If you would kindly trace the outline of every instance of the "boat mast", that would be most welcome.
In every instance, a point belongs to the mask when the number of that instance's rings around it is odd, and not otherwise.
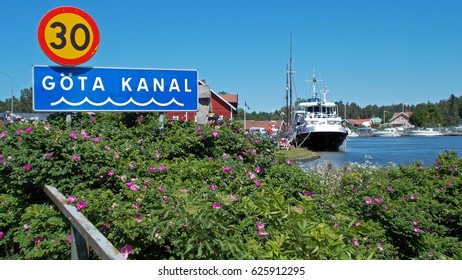
[[[293,79],[292,60],[292,33],[290,33],[290,48],[289,73],[289,88],[290,102],[289,107],[288,122],[289,128],[291,124],[291,122],[290,124],[291,118],[292,108],[293,102],[292,98],[293,88]]]
[[[289,107],[289,93],[288,76],[288,66],[286,63],[286,85],[285,90],[286,88],[286,94],[285,98],[286,102],[286,117],[284,118],[287,126],[290,118]]]

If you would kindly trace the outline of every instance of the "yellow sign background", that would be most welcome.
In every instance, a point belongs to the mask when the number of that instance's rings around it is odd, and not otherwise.
[[[94,36],[94,32],[88,21],[84,18],[78,15],[70,13],[62,13],[51,18],[48,22],[45,28],[45,40],[51,52],[60,57],[66,59],[76,59],[82,57],[90,51],[93,44]],[[78,50],[73,47],[71,40],[73,40],[77,45],[82,46],[87,38],[85,32],[80,28],[76,29],[74,38],[71,38],[71,30],[79,23],[84,25],[88,29],[90,37],[87,46],[84,50]],[[54,22],[62,23],[66,29],[63,35],[66,41],[64,47],[61,49],[56,49],[50,46],[51,43],[61,44],[62,40],[58,37],[57,33],[63,32],[60,27],[50,27]]]

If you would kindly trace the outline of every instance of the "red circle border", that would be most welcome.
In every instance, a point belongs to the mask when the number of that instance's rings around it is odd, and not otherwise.
[[[38,38],[39,44],[42,49],[47,56],[53,61],[64,66],[73,66],[85,63],[95,54],[98,48],[100,40],[100,36],[98,28],[95,21],[91,17],[91,16],[81,9],[69,6],[62,6],[51,10],[46,14],[44,15],[39,24],[38,29]],[[93,36],[94,36],[92,45],[85,55],[74,59],[63,58],[53,53],[46,43],[44,32],[46,27],[50,19],[62,13],[72,13],[80,16],[86,20],[92,29]]]

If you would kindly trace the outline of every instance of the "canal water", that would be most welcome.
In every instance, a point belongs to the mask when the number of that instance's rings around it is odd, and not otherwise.
[[[340,167],[348,163],[371,164],[384,167],[393,164],[410,164],[419,161],[423,162],[425,166],[431,166],[440,153],[444,153],[447,149],[456,151],[459,157],[462,156],[462,136],[444,136],[422,137],[358,137],[347,139],[344,149],[337,152],[320,152],[320,158],[315,160],[301,163],[302,167],[309,168],[315,166],[331,164],[335,166]]]

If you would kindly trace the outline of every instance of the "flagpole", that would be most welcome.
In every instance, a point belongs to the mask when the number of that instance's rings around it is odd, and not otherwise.
[[[250,109],[245,101],[244,105],[245,103],[244,108],[244,131],[245,129],[244,133],[245,132],[247,131],[246,124],[246,109]]]
[[[247,130],[246,129],[246,109],[247,105],[245,101],[244,112],[244,134]]]

